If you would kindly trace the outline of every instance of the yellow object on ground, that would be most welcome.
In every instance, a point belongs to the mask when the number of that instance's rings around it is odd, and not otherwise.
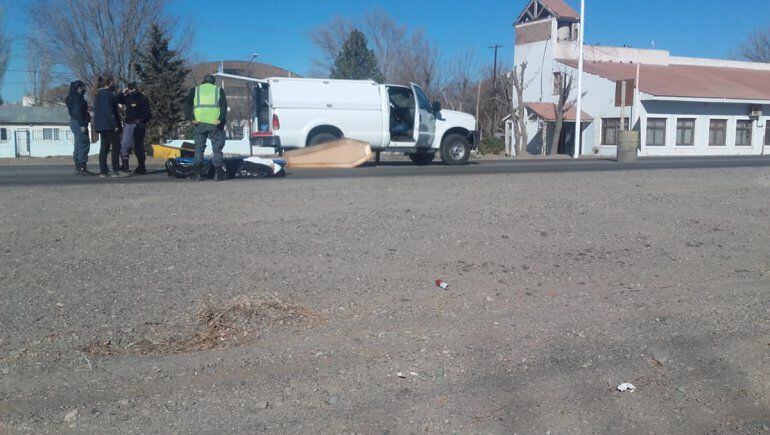
[[[177,148],[174,148],[162,145],[158,145],[152,144],[153,153],[153,157],[160,159],[171,159],[181,157],[181,149]]]
[[[354,168],[362,165],[368,161],[374,156],[370,145],[365,142],[349,139],[343,139],[327,143],[298,150],[288,151],[284,155],[288,168]]]
[[[195,144],[188,142],[184,142],[180,148],[172,147],[164,145],[152,145],[153,153],[153,158],[164,159],[170,159],[182,157],[193,157],[195,152]]]

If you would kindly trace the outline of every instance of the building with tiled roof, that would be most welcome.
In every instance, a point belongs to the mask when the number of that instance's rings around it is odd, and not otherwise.
[[[625,47],[586,46],[584,52],[582,147],[578,155],[615,155],[621,128],[639,131],[641,156],[760,155],[770,147],[770,78],[770,64],[672,56],[668,51]],[[575,80],[570,95],[559,152],[573,155],[574,147],[575,110],[572,106],[576,98],[580,18],[573,8],[562,0],[530,0],[515,22],[515,65],[519,66],[526,62],[524,98],[528,113],[528,152],[539,153],[543,146],[543,137],[552,138],[554,134],[558,84],[571,75]]]

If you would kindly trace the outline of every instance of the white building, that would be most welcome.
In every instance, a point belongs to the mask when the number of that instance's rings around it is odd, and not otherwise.
[[[622,115],[627,126],[640,132],[640,156],[652,156],[758,155],[763,153],[770,143],[770,75],[770,64],[670,56],[669,51],[585,45],[584,50],[583,109],[584,115],[581,155],[615,155]],[[569,102],[574,104],[577,85],[578,34],[581,30],[579,14],[563,0],[531,0],[515,21],[515,66],[526,64],[524,98],[529,114],[527,151],[539,154],[543,138],[539,126],[546,122],[548,142],[553,136],[557,82],[570,75],[575,78]],[[574,109],[568,112],[559,151],[570,154],[574,149]],[[624,87],[626,91],[624,99],[621,91]]]
[[[5,105],[0,107],[0,158],[70,156],[74,153],[73,136],[69,126],[69,116],[66,107],[59,106],[49,107],[27,107],[19,105]],[[92,145],[90,154],[98,154],[99,147]]]

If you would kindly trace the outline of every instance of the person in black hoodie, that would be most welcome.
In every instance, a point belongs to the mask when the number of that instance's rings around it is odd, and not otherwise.
[[[138,166],[134,173],[142,175],[147,173],[145,166],[146,155],[144,145],[144,141],[147,125],[150,121],[152,117],[149,101],[144,94],[139,91],[136,83],[131,82],[124,91],[118,94],[117,102],[125,107],[125,119],[121,142],[121,171],[129,172],[129,162],[130,150],[133,145],[138,162]]]
[[[68,95],[65,100],[68,110],[70,118],[70,127],[73,134],[74,142],[74,149],[73,156],[77,175],[88,175],[87,166],[88,154],[90,150],[90,142],[88,132],[88,125],[91,119],[88,109],[88,105],[84,97],[86,86],[82,81],[76,80],[71,83]]]
[[[111,76],[99,77],[98,82],[98,91],[94,101],[94,128],[99,134],[101,142],[99,157],[100,168],[100,172],[99,176],[103,178],[110,177],[118,177],[126,175],[120,171],[120,150],[119,133],[121,130],[121,123],[118,111],[117,101],[114,92],[114,82]],[[111,152],[111,157],[113,170],[110,174],[107,162],[107,155]]]

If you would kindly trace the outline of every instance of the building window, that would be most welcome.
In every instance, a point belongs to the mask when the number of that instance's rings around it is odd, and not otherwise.
[[[736,146],[751,146],[752,140],[753,121],[749,120],[738,120],[736,128]]]
[[[666,118],[647,118],[646,143],[647,146],[666,146]]]
[[[677,119],[677,135],[676,146],[694,146],[695,119],[687,118],[682,119]]]
[[[556,72],[554,73],[553,74],[554,78],[553,85],[553,95],[557,96],[561,94],[562,85],[563,81],[563,74],[560,72]]]
[[[5,128],[0,128],[0,141],[7,141],[7,129]]]
[[[727,120],[710,119],[709,140],[709,146],[725,146],[726,142]]]
[[[618,145],[620,140],[620,118],[602,118],[602,138],[601,145]],[[625,118],[625,125],[628,126],[628,118]]]
[[[44,128],[43,131],[43,140],[59,140],[60,138],[60,133],[59,129]]]

